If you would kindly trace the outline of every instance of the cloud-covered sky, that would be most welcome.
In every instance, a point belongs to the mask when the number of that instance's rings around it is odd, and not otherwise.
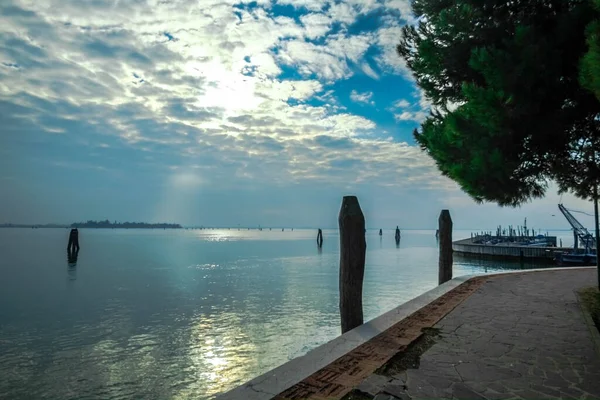
[[[0,222],[68,222],[91,219],[161,221],[210,225],[335,226],[342,195],[358,194],[369,227],[433,228],[441,208],[451,208],[457,228],[493,228],[498,224],[519,223],[526,215],[534,226],[567,228],[565,220],[555,218],[558,197],[554,195],[516,210],[489,205],[477,206],[452,182],[440,176],[433,163],[415,145],[411,132],[427,115],[429,104],[395,51],[402,25],[414,22],[408,0],[137,0],[2,0],[0,10]],[[588,210],[592,205],[565,196],[566,204]]]

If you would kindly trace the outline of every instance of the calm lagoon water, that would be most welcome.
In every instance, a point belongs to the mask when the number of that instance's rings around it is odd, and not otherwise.
[[[208,399],[286,362],[339,335],[338,294],[339,238],[336,231],[324,231],[325,242],[321,252],[316,247],[316,230],[251,230],[106,230],[80,229],[81,248],[76,265],[68,265],[66,247],[69,231],[65,229],[0,229],[0,398],[13,399]],[[367,321],[437,285],[437,246],[433,231],[405,231],[397,249],[390,229],[381,239],[375,230],[367,232],[367,260],[364,289],[364,313]],[[454,267],[454,276],[533,267],[511,263],[473,261],[457,258]],[[566,246],[571,239],[569,232],[559,232]],[[455,239],[469,236],[469,232],[454,231]]]

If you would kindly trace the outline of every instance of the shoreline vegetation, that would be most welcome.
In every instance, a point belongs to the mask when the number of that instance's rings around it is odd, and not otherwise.
[[[156,223],[134,222],[116,222],[116,221],[112,223],[108,220],[102,221],[95,221],[89,220],[86,222],[80,222],[71,224],[70,227],[75,228],[121,228],[144,229],[180,229],[183,227],[179,224],[169,223]]]
[[[88,228],[133,229],[182,229],[181,224],[169,223],[156,223],[134,222],[111,222],[108,220],[98,221],[89,220],[85,222],[78,222],[70,224],[16,224],[8,223],[0,224],[0,228]]]

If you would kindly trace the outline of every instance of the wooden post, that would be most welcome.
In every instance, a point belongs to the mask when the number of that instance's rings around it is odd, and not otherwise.
[[[80,248],[78,238],[78,230],[78,228],[71,229],[69,236],[68,244],[67,249],[70,252],[78,252]]]
[[[68,266],[72,268],[76,266],[78,255],[78,249],[77,251],[73,251],[69,249],[68,248],[67,255]]]
[[[363,324],[362,291],[364,274],[366,249],[365,232],[365,219],[356,196],[344,196],[339,215],[340,245],[340,266],[339,277],[341,328],[342,334],[354,328]]]
[[[452,227],[453,225],[449,210],[442,210],[438,220],[439,226],[439,283],[440,285],[446,282],[452,278],[453,250],[452,249]]]
[[[323,238],[322,231],[319,227],[317,237],[317,243],[319,248],[321,248],[323,243]]]

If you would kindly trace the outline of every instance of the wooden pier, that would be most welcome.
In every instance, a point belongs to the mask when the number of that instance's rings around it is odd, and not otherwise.
[[[452,245],[453,252],[459,255],[483,258],[490,258],[514,260],[549,262],[553,261],[555,252],[566,251],[573,250],[570,248],[562,248],[556,247],[557,237],[545,237],[545,240],[554,244],[554,246],[530,246],[522,245],[517,242],[510,242],[508,241],[495,244],[475,243],[481,241],[482,237],[478,236],[475,237],[454,241]]]

